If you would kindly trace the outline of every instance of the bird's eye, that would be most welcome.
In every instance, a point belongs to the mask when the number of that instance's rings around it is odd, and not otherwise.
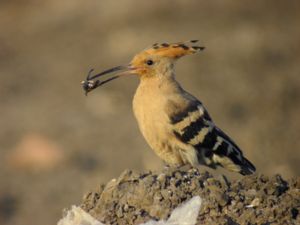
[[[150,66],[154,64],[153,60],[148,60],[147,59],[146,64]]]

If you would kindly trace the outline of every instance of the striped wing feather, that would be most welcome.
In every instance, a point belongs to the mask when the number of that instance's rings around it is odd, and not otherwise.
[[[193,146],[197,153],[198,161],[200,163],[214,168],[218,165],[221,165],[229,170],[239,172],[244,175],[250,174],[254,172],[255,168],[243,155],[240,149],[229,136],[217,127],[216,127],[208,113],[199,100],[193,100],[182,110],[170,116],[170,121],[174,128],[173,130],[176,137],[183,143]]]

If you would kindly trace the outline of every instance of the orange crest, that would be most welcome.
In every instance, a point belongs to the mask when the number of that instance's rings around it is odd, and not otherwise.
[[[194,44],[198,42],[198,40],[191,40],[187,42],[170,43],[172,44],[165,43],[159,44],[158,43],[154,44],[151,48],[147,49],[144,51],[146,54],[163,56],[167,57],[174,58],[174,59],[179,58],[185,55],[188,55],[196,53],[200,51],[204,50],[204,47],[198,46]]]

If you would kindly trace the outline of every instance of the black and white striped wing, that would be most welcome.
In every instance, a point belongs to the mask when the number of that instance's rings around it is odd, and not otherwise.
[[[245,158],[244,158],[242,153],[238,146],[222,131],[217,127],[216,127],[208,113],[201,103],[198,101],[191,101],[189,105],[184,109],[182,111],[170,116],[170,121],[173,126],[173,132],[180,141],[193,146],[196,150],[199,163],[215,168],[218,164],[229,170],[238,172],[244,175],[251,174],[255,171],[255,167]]]

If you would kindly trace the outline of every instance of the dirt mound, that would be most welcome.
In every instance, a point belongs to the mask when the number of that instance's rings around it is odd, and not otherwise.
[[[149,172],[140,174],[128,170],[124,172],[118,179],[114,179],[107,184],[99,187],[97,191],[88,193],[85,197],[81,206],[83,209],[99,220],[107,224],[138,224],[152,219],[156,220],[163,219],[167,219],[173,209],[183,202],[194,196],[198,195],[204,200],[198,218],[198,224],[300,224],[300,218],[299,214],[300,206],[300,178],[294,179],[287,181],[283,180],[279,174],[272,177],[267,177],[263,175],[255,175],[244,177],[242,179],[230,182],[224,177],[216,178],[207,172],[200,173],[198,169],[184,167],[179,169],[167,168],[160,173]]]

